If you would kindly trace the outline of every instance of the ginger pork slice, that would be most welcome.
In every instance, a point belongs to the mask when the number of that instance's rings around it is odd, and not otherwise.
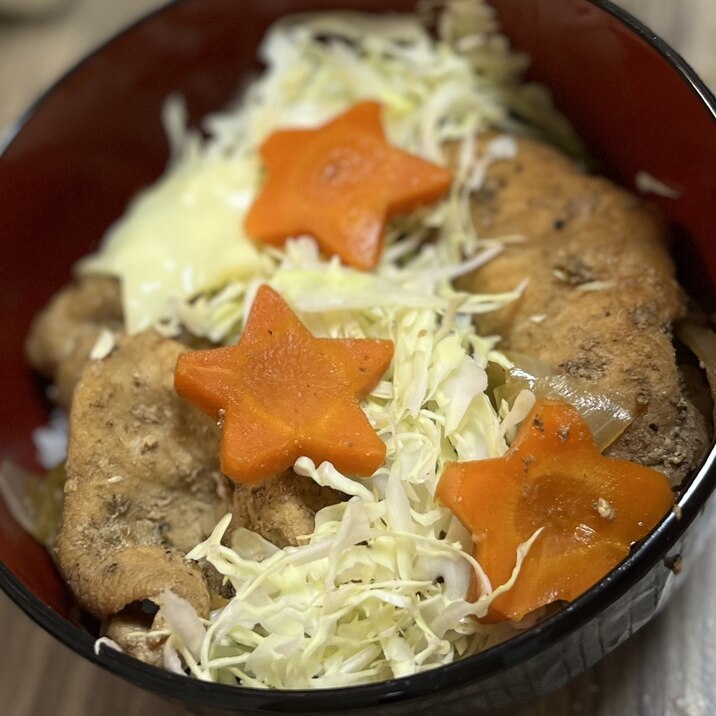
[[[146,599],[161,605],[161,594],[166,587],[189,601],[200,615],[208,615],[210,594],[201,570],[183,558],[185,553],[208,536],[219,518],[228,511],[229,489],[219,470],[218,455],[219,430],[213,421],[173,392],[173,372],[178,355],[186,349],[180,344],[149,331],[120,339],[114,351],[105,359],[89,361],[77,386],[72,405],[63,522],[57,545],[59,567],[82,607],[100,619],[114,618],[114,628],[121,622],[121,615]]]
[[[278,547],[295,546],[301,544],[301,538],[311,534],[315,527],[315,514],[324,507],[336,504],[347,497],[329,487],[322,487],[306,476],[298,475],[291,470],[254,486],[235,485],[232,506],[233,519],[232,527],[243,527],[257,533]]]
[[[38,372],[55,383],[57,402],[67,408],[70,406],[74,388],[88,359],[89,355],[104,327],[116,334],[123,332],[123,315],[119,283],[111,277],[92,276],[84,278],[61,289],[34,320],[26,344],[26,349],[29,361]]]
[[[587,175],[555,150],[528,139],[519,139],[516,158],[496,161],[490,166],[482,189],[473,196],[472,211],[478,233],[485,238],[521,234],[525,241],[509,245],[501,255],[463,280],[463,288],[488,293],[511,290],[525,278],[529,279],[522,298],[497,312],[477,317],[480,332],[502,336],[500,347],[537,357],[556,370],[587,381],[595,392],[618,392],[640,406],[641,412],[624,434],[608,450],[606,454],[639,462],[665,473],[676,485],[697,465],[709,441],[709,428],[703,415],[685,398],[672,340],[672,325],[683,316],[685,304],[666,245],[665,225],[654,210],[604,179]]]

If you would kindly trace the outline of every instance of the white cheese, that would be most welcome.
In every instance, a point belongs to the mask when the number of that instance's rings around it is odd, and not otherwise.
[[[186,159],[154,185],[140,194],[131,204],[128,212],[108,232],[99,251],[81,261],[77,268],[81,275],[100,274],[116,276],[121,280],[123,305],[126,328],[130,335],[150,326],[165,316],[171,300],[185,301],[200,293],[221,287],[229,281],[255,275],[260,267],[259,252],[243,231],[242,222],[244,214],[253,197],[256,174],[253,164],[244,160],[219,157]]]

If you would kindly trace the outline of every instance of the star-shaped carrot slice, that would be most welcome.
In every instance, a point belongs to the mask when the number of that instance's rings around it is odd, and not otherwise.
[[[393,342],[384,340],[315,338],[301,322],[277,292],[264,284],[258,291],[241,338],[235,346],[185,353],[179,356],[175,372],[175,388],[177,392],[223,424],[221,443],[221,469],[229,478],[245,484],[253,484],[291,468],[298,457],[307,456],[316,462],[329,461],[340,471],[350,475],[369,476],[384,463],[386,448],[361,409],[360,402],[373,389],[389,366],[393,356]]]
[[[381,124],[379,103],[365,100],[318,129],[278,131],[267,138],[259,151],[268,171],[268,180],[247,214],[244,227],[251,238],[280,246],[287,238],[305,234],[312,235],[326,255],[338,255],[345,264],[364,270],[373,268],[379,260],[387,219],[397,214],[407,213],[422,205],[434,202],[444,194],[451,184],[452,176],[448,170],[388,144]]]
[[[513,588],[494,599],[484,621],[519,620],[534,610],[554,602],[574,600],[603,577],[628,555],[631,545],[646,535],[672,507],[675,498],[665,476],[643,465],[601,456],[587,425],[574,407],[560,401],[540,400],[527,417],[509,451],[501,458],[448,465],[441,478],[436,495],[473,534],[474,553],[495,589],[509,580],[515,565],[517,548],[541,529],[524,561]],[[478,596],[473,582],[473,597]]]

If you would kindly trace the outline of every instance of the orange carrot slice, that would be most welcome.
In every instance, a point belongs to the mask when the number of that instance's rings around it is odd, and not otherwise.
[[[339,470],[349,475],[369,476],[385,461],[385,445],[370,424],[359,403],[375,386],[392,361],[393,345],[392,341],[359,339],[327,339],[314,337],[274,290],[264,285],[259,289],[240,341],[235,346],[180,354],[175,371],[175,389],[180,395],[223,423],[221,450],[221,471],[237,482],[253,484],[291,468],[298,457],[305,455],[317,462],[330,461]]]
[[[572,601],[601,579],[627,555],[632,544],[646,535],[672,507],[675,498],[665,475],[641,465],[601,455],[584,420],[573,407],[561,401],[540,399],[523,423],[513,445],[502,458],[448,465],[441,478],[436,495],[472,533],[475,555],[495,588],[508,581],[515,565],[517,547],[542,528],[525,559],[513,588],[495,599],[484,621],[519,620],[538,608],[560,600]],[[472,598],[477,597],[474,581]]]
[[[261,147],[261,155],[268,171],[268,180],[246,216],[245,228],[250,237],[279,246],[288,238],[306,234],[313,235],[326,255],[338,255],[345,264],[364,270],[373,268],[379,260],[387,218],[396,214],[407,213],[422,205],[434,202],[446,192],[452,181],[452,174],[446,169],[391,146],[387,143],[380,120],[380,104],[367,100],[358,104],[323,126],[312,130],[286,130],[273,133]]]

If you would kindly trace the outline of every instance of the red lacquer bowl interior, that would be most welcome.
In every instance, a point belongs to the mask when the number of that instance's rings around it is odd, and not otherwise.
[[[71,72],[32,109],[7,139],[0,160],[0,350],[4,374],[0,429],[0,456],[30,468],[35,467],[31,430],[47,421],[48,405],[23,356],[23,343],[32,317],[70,277],[72,262],[96,245],[106,227],[119,216],[135,191],[155,179],[163,169],[168,147],[160,122],[160,111],[167,94],[180,91],[187,99],[192,123],[229,102],[246,73],[255,70],[256,47],[267,26],[280,15],[300,10],[346,7],[377,11],[410,9],[411,0],[283,0],[240,2],[233,0],[181,0],[126,31]],[[688,266],[689,290],[707,303],[716,283],[716,124],[713,99],[678,57],[654,39],[635,31],[612,5],[581,0],[493,0],[504,30],[533,60],[529,76],[551,86],[558,106],[570,117],[602,167],[625,186],[632,187],[636,173],[644,169],[681,193],[680,199],[655,199],[680,237],[679,253]],[[0,503],[0,557],[19,585],[61,616],[71,619],[71,599],[47,555],[13,520],[4,504]]]

